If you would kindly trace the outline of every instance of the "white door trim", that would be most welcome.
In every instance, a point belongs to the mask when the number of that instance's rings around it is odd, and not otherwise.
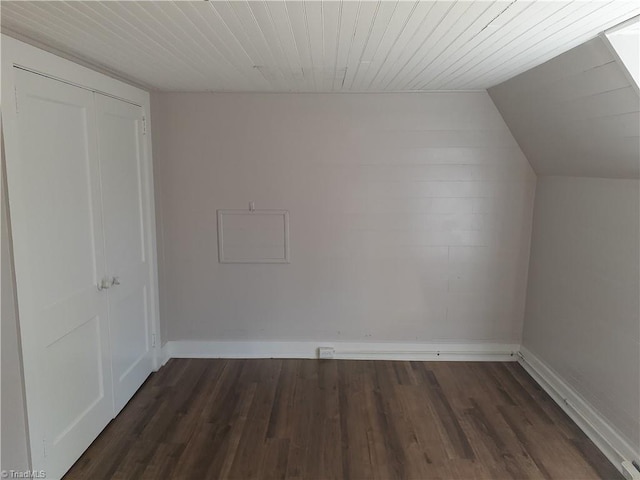
[[[147,92],[7,36],[1,34],[1,62],[2,74],[1,97],[5,100],[2,104],[2,126],[4,134],[5,157],[7,170],[10,217],[12,222],[11,231],[14,236],[25,227],[21,223],[23,208],[18,187],[11,179],[19,178],[20,155],[17,119],[15,66],[83,88],[115,97],[143,107],[146,124],[146,132],[144,144],[146,156],[145,190],[147,209],[144,213],[150,231],[146,234],[147,249],[151,257],[149,264],[150,286],[150,312],[152,327],[152,334],[156,340],[153,352],[154,369],[160,368],[160,330],[157,273],[157,255],[153,181],[152,148],[150,122],[150,96]],[[23,357],[30,450],[33,470],[43,469],[44,461],[42,419],[38,417],[38,398],[36,333],[28,322],[20,322],[20,329]],[[16,275],[17,306],[19,323],[22,315],[27,319],[30,307],[21,292],[29,287]],[[16,264],[27,265],[27,252],[19,248],[14,248],[14,260]]]

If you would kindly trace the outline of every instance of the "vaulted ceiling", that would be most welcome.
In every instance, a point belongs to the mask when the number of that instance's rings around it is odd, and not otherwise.
[[[597,37],[543,64],[490,89],[489,93],[534,170],[540,175],[553,175],[622,178],[640,178],[640,93],[636,84],[603,38]]]
[[[599,1],[378,1],[263,1],[215,1],[137,2],[93,1],[51,2],[2,1],[2,33],[29,39],[66,53],[139,84],[166,91],[396,91],[478,89],[491,87],[546,61],[596,36],[599,32],[640,13],[638,1],[617,0]]]

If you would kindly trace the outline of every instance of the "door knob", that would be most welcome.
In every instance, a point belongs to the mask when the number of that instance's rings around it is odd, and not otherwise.
[[[114,286],[120,285],[120,281],[118,276],[114,276],[111,281],[111,285]]]
[[[97,285],[98,292],[99,291],[100,291],[108,289],[111,285],[111,284],[107,278],[103,278]]]

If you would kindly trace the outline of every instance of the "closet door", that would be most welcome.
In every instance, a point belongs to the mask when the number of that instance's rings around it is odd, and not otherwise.
[[[145,177],[147,159],[143,138],[143,112],[141,107],[95,93],[97,111],[98,141],[101,175],[106,264],[111,284],[108,293],[110,331],[115,408],[116,413],[120,411],[153,370],[151,342],[150,289],[151,282],[147,233],[149,229],[145,215],[149,210],[145,202],[148,197],[144,189],[147,184]]]
[[[11,158],[7,168],[10,191],[13,239],[27,397],[33,445],[42,441],[42,447],[35,452],[45,458],[49,478],[58,478],[68,469],[113,417],[112,384],[106,290],[98,290],[105,274],[101,194],[96,137],[94,101],[92,92],[35,74],[16,69],[17,118],[19,158]]]

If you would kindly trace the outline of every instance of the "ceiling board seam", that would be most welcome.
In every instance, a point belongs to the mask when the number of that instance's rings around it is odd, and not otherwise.
[[[519,45],[522,41],[520,43],[516,43],[516,40],[520,39],[521,40],[523,36],[520,36],[507,43],[504,47],[502,47],[491,55],[493,56],[497,56],[498,61],[502,58],[508,57],[509,59],[514,58],[507,55],[510,50],[505,50],[508,46],[513,46],[513,44]],[[567,28],[563,26],[552,33],[543,38],[539,40],[534,44],[527,47],[524,51],[528,50],[534,47],[539,44],[548,40],[553,37],[562,33],[566,33],[565,28]],[[482,73],[482,79],[497,69],[506,63],[504,61],[490,68],[490,69]],[[544,31],[556,25],[564,20],[570,16],[570,14],[568,14],[556,20],[550,26],[546,27]],[[599,8],[597,8],[580,18],[579,20],[582,20],[587,17],[596,12]],[[578,20],[573,20],[572,24],[578,23]],[[522,51],[521,51],[515,56],[521,55]],[[604,8],[607,4],[600,8]],[[561,9],[557,11],[564,10]],[[526,30],[530,31],[531,29]]]
[[[317,89],[317,81],[315,71],[315,65],[313,57],[313,50],[312,48],[310,34],[308,20],[306,5],[306,0],[302,0],[303,14],[305,28],[307,40],[307,45],[309,53],[311,64],[311,76],[313,83],[315,89]]]
[[[425,14],[420,22],[406,43],[408,45],[417,35],[429,17],[430,14],[436,4],[435,2],[431,2],[429,9]],[[393,62],[390,69],[387,71],[391,72],[393,67],[398,63],[399,56]],[[389,74],[386,72],[381,78],[381,84]],[[386,58],[380,68],[380,71],[384,67],[386,63]],[[375,81],[375,77],[371,82]],[[379,71],[376,75],[376,78],[379,73]],[[421,2],[418,0],[417,4]],[[400,36],[396,39],[399,40]]]
[[[390,85],[391,85],[404,69],[408,64],[415,56],[433,34],[438,27],[446,17],[452,9],[458,2],[456,0],[447,10],[437,23],[431,30],[421,43],[405,63],[396,73],[386,84],[382,89],[388,89]]]
[[[336,40],[335,56],[334,65],[334,69],[332,79],[331,90],[335,90],[335,83],[337,75],[338,67],[337,68],[338,63],[339,45],[340,39],[340,35],[342,24],[342,19],[343,1],[340,1],[339,4],[338,21],[337,25]]]
[[[431,52],[427,52],[405,73],[398,81],[399,85],[401,89],[407,87],[411,86],[413,89],[412,81],[407,82],[405,78],[409,77],[412,73],[429,54]],[[446,31],[441,34],[436,40],[432,48],[434,50],[437,45],[443,40],[456,25],[458,20],[454,20],[451,24]],[[466,9],[462,12],[461,17],[470,10],[473,5],[473,2],[467,2]],[[445,49],[447,48],[445,45]]]
[[[507,6],[507,7],[491,19],[489,21],[485,27],[483,27],[481,31],[483,31],[487,28],[501,16],[519,0],[512,0]]]
[[[370,39],[380,8],[382,2],[378,1],[369,27],[366,39],[362,47],[356,68],[351,80],[350,86],[347,88],[351,89],[353,86],[359,72],[363,57]],[[396,1],[394,7],[394,11],[397,6],[398,2]]]
[[[380,8],[382,2],[381,0],[376,3],[376,7],[370,23],[366,38],[361,50],[356,67],[355,71],[351,79],[348,89],[351,90],[358,74],[362,63],[362,59],[367,46],[371,36]],[[397,0],[394,7],[397,6]],[[345,79],[346,77],[346,72],[345,73]]]
[[[256,62],[246,50],[243,45],[241,41],[237,37],[224,19],[222,15],[214,8],[212,3],[209,3],[212,12],[219,20],[226,29],[227,31],[235,41],[235,42],[246,56],[252,65],[260,62]],[[218,34],[216,35],[221,42],[225,43]],[[215,31],[211,28],[209,29],[215,33]],[[187,2],[187,3],[191,4],[191,2]]]
[[[441,65],[438,71],[427,80],[423,82],[420,88],[425,88],[433,83],[449,69],[463,59],[479,46],[498,32],[499,28],[489,34],[473,46],[473,43],[487,28],[491,23],[501,16],[517,2],[514,0],[503,10],[497,15],[478,32],[471,38],[464,43],[460,48],[470,45],[471,47],[467,49],[464,54],[451,62],[445,60]],[[534,4],[529,4],[510,19],[512,20],[524,12]]]
[[[380,38],[370,58],[374,60],[382,43],[391,23],[391,21],[396,13],[400,1],[396,1],[394,8],[385,27],[383,32],[380,36]],[[369,42],[369,39],[368,39],[362,51],[359,64],[355,74],[352,81],[352,86],[356,82],[359,69],[362,64],[362,59],[363,57]],[[366,72],[363,74],[365,77],[368,72],[370,68],[370,64],[368,64],[366,68]],[[376,16],[372,23],[372,28],[369,35],[370,35],[375,23],[375,19],[377,18],[377,11]],[[415,3],[411,11],[412,13],[415,9]],[[404,26],[410,17],[408,16],[404,24]]]
[[[269,60],[262,55],[261,50],[253,41],[245,23],[238,14],[234,5],[238,5],[242,2],[236,1],[227,1],[226,3],[236,19],[242,30],[247,41],[261,58],[261,62],[257,63],[253,66],[265,79],[271,86],[277,88],[277,84],[274,84],[275,77],[273,80],[266,74],[268,65],[267,64]],[[267,48],[263,51],[268,54],[273,62],[274,66],[276,63],[275,58],[261,29],[258,24],[258,29],[260,33],[265,41]],[[278,66],[273,69],[277,71],[284,82],[285,76]],[[256,20],[247,1],[245,0],[246,7],[251,13],[252,19]]]
[[[461,57],[455,61],[430,81],[430,83],[434,83],[437,79],[441,77],[440,84],[449,80],[450,78],[455,79],[459,77],[454,75],[469,64],[467,63],[469,62],[460,64],[455,70],[447,74],[445,73],[457,64],[495,35],[494,42],[486,46],[481,52],[485,52],[500,40],[499,36],[497,35],[500,30],[500,28],[483,39]],[[519,17],[535,5],[534,3],[530,3],[514,16],[511,21]],[[562,9],[567,7],[569,3],[558,10],[555,10],[537,24],[542,23]],[[480,64],[484,59],[473,64],[473,66],[468,68],[462,72],[462,76]],[[508,31],[511,32],[515,30],[519,27],[520,23],[513,23]],[[528,20],[524,17],[522,23],[524,23]],[[518,38],[522,35],[519,35],[515,38]],[[488,57],[483,57],[481,58],[485,59]]]
[[[290,16],[289,10],[287,6],[286,0],[283,4],[285,10],[288,26],[289,24],[289,29],[293,42],[294,46],[298,59],[298,63],[300,67],[300,70],[302,74],[303,80],[304,81],[305,74],[302,59],[298,45],[298,41],[297,41]]]
[[[345,69],[341,84],[341,89],[343,89],[345,84],[349,63],[351,52],[356,34],[361,12],[362,0],[358,1],[358,7],[355,20],[348,51],[347,52],[346,62]]]
[[[420,70],[412,79],[405,83],[405,87],[410,85],[415,88],[419,82],[418,77],[424,73],[429,66],[430,66],[448,50],[454,42],[458,40],[462,35],[478,21],[481,19],[482,15],[488,11],[496,2],[489,5],[466,29],[462,31],[441,51]],[[486,26],[475,34],[467,43],[473,40]],[[508,7],[504,9],[501,13],[507,10],[514,2],[511,2]],[[499,14],[493,18],[496,18],[501,15]]]
[[[529,46],[522,51],[518,52],[517,56],[522,56],[523,53],[527,51],[561,32],[566,33],[565,29],[560,29]],[[578,19],[572,21],[572,25],[574,25],[580,21],[586,18],[590,17],[598,11],[615,2],[610,2],[603,5],[584,15]],[[501,63],[484,73],[480,78],[484,78],[492,72],[501,67],[510,60],[507,59]],[[560,21],[569,15],[563,17],[552,24],[549,28],[556,24]],[[464,84],[460,86],[464,86]]]
[[[321,34],[322,58],[319,71],[320,71],[320,78],[321,84],[324,84],[324,75],[323,73],[325,68],[326,60],[325,61],[326,55],[325,47],[324,16],[324,1],[320,0],[320,14],[321,26],[320,30]]]
[[[189,67],[193,71],[198,73],[203,79],[207,79],[207,73],[203,71],[196,66],[190,61],[183,59],[183,63]],[[135,2],[133,2],[133,6],[130,8],[136,8],[140,11],[144,12],[148,18],[157,23],[157,20],[143,8]],[[165,50],[169,50],[162,43],[154,40],[156,44]],[[146,23],[134,15],[134,18],[139,21],[146,26]],[[177,54],[177,58],[184,58],[184,55]],[[140,33],[143,30],[139,27],[135,30]],[[170,32],[174,39],[177,40],[179,39],[171,32]],[[105,2],[106,7],[109,2]],[[155,32],[155,28],[151,30]],[[169,43],[168,45],[174,46]],[[130,23],[131,25],[136,26]]]
[[[389,48],[383,60],[372,78],[366,88],[366,90],[370,89],[373,83],[382,69],[402,34],[405,30],[408,24],[416,9],[420,2],[420,0],[416,0],[403,25],[392,44]]]
[[[220,13],[215,7],[215,2],[207,2],[215,16],[216,16],[227,31],[236,42],[249,59],[252,65],[257,65],[263,63],[263,59],[260,57],[259,59],[255,59],[251,56],[235,33],[233,31]],[[266,78],[264,72],[257,68],[259,74],[268,85],[272,85],[268,78]],[[259,57],[261,55],[256,49],[256,53]]]
[[[197,46],[208,58],[214,59],[206,49],[202,47],[198,41],[197,41],[187,32],[179,25],[174,21],[174,19],[164,13],[165,12],[160,11],[161,14],[166,18],[188,37],[187,38],[197,45]],[[227,63],[232,68],[236,67],[224,57],[220,52],[217,47],[212,45],[213,48],[218,54],[223,63]],[[223,78],[230,79],[224,72],[218,72],[218,69],[214,68],[213,70],[215,75]],[[184,13],[179,7],[178,9],[187,20],[187,21],[192,22]],[[191,22],[197,32],[201,34],[200,30]],[[219,64],[221,60],[213,60]],[[183,43],[189,48],[189,44],[184,42]],[[158,5],[151,3],[155,6]]]
[[[279,65],[276,59],[277,55],[274,51],[271,44],[267,39],[265,34],[253,11],[249,2],[245,2],[247,3],[247,8],[250,13],[252,18],[266,45],[268,50],[271,54],[272,59],[274,60],[274,64],[284,79],[289,78],[292,82],[294,79],[292,74],[283,71]],[[288,66],[288,60],[282,48],[280,48],[280,52],[282,55]],[[289,72],[291,72],[290,64],[289,66]],[[240,22],[244,25],[244,22]],[[280,47],[279,43],[277,47]]]
[[[460,18],[463,18],[465,14],[469,12],[474,5],[473,2],[458,1],[444,16],[434,30],[434,32],[439,29],[442,25],[446,25],[447,21],[452,19],[444,32],[438,32],[438,36],[433,38],[435,39],[433,44],[427,51],[422,54],[416,55],[416,61],[412,62],[413,64],[408,70],[399,72],[401,75],[397,79],[396,83],[400,89],[409,87],[409,83],[404,80],[419,66],[422,61],[430,55],[431,51],[435,51],[435,47],[446,37],[453,28],[455,28]],[[453,13],[455,8],[460,5],[465,6],[464,11],[460,13],[458,19]],[[403,68],[403,70],[408,67],[409,61]]]
[[[519,35],[511,39],[503,45],[502,45],[486,56],[487,60],[496,57],[499,59],[506,55],[504,51],[510,52],[509,47],[515,45],[519,45],[524,41],[522,40],[528,38],[527,33],[533,30],[533,25]],[[552,24],[549,26],[545,26],[543,30],[547,29],[565,19],[568,15],[556,20],[553,18],[555,17],[566,8],[579,4],[577,0],[572,3],[564,5],[559,9],[555,10],[543,19],[536,22],[536,26],[546,25],[544,24],[551,19],[554,19]],[[461,74],[455,75],[455,72],[450,73],[444,80],[448,81],[450,79],[454,81],[467,73],[471,72],[479,66],[482,62],[475,62],[472,66],[463,71]],[[486,69],[480,73],[482,74],[486,74]],[[534,31],[534,38],[536,33]]]
[[[291,63],[289,57],[286,53],[282,39],[274,20],[272,13],[269,7],[269,0],[263,0],[263,5],[276,36],[278,43],[279,47],[289,69],[292,73],[293,80],[295,81],[294,67]],[[301,65],[299,65],[299,70],[302,71]]]
[[[210,45],[212,49],[216,51],[223,62],[227,63],[231,68],[245,77],[250,82],[251,80],[247,78],[241,68],[237,66],[235,62],[228,58],[219,47],[215,45],[207,35],[206,36],[199,26],[195,24],[191,17],[183,10],[182,4],[188,5],[189,7],[194,8],[191,2],[181,2],[175,5],[185,20],[190,23],[201,37]],[[230,49],[223,40],[216,34],[218,41],[228,50]],[[248,55],[240,45],[242,52],[246,55],[248,60],[251,61]],[[197,10],[193,10],[198,14]],[[229,76],[229,80],[233,80]]]
[[[244,72],[243,73],[241,63],[240,66],[236,65],[236,61],[230,60],[221,49],[223,46],[228,52],[232,52],[233,50],[209,24],[206,20],[202,20],[204,24],[220,43],[220,47],[216,47],[211,40],[194,22],[191,18],[183,9],[183,4],[188,6],[196,15],[200,17],[200,14],[192,2],[180,2],[176,5],[182,14],[198,31],[203,38],[215,49],[219,52],[220,56],[224,58],[238,73],[245,78],[247,83],[251,85],[254,85],[254,80]],[[244,48],[242,44],[232,35],[236,45],[252,65],[254,63],[249,54]],[[212,12],[212,14],[217,16],[217,12]],[[242,62],[239,58],[236,60]]]

